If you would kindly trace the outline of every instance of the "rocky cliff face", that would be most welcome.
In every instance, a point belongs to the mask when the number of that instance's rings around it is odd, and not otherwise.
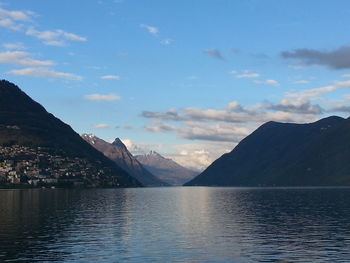
[[[138,161],[147,169],[160,179],[166,182],[171,185],[182,185],[195,177],[198,173],[182,166],[170,159],[164,157],[154,151],[150,151],[148,154],[135,156]]]
[[[125,170],[132,176],[141,182],[145,186],[165,186],[168,184],[155,177],[152,173],[145,169],[139,161],[128,151],[126,147],[119,138],[116,138],[113,143],[109,143],[91,134],[83,134],[82,138],[99,151],[103,153],[103,154]]]

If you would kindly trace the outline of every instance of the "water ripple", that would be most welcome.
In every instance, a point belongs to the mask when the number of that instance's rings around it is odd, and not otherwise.
[[[42,190],[12,190],[0,191],[0,261],[11,262],[208,262],[349,262],[350,254],[350,189],[330,188],[320,189],[312,188],[306,189],[280,188],[276,189],[240,188],[178,188],[116,189],[84,190]]]

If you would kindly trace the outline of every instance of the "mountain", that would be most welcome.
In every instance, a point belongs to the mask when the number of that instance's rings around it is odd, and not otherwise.
[[[350,120],[334,116],[308,124],[301,124],[270,122],[264,124],[244,139],[229,153],[225,154],[214,162],[204,171],[185,185],[222,186],[350,186]]]
[[[128,151],[126,147],[118,137],[113,143],[109,143],[91,134],[83,134],[82,138],[99,151],[103,153],[103,154],[125,170],[132,176],[142,183],[145,186],[166,186],[167,184],[156,177],[142,166],[138,160]]]
[[[88,186],[119,186],[124,187],[137,186],[141,186],[140,182],[133,178],[125,171],[92,147],[86,142],[68,125],[61,121],[53,115],[47,112],[43,106],[33,100],[15,85],[5,80],[0,80],[0,149],[2,154],[0,154],[0,163],[3,180],[9,180],[21,182],[27,178],[42,182],[51,178],[53,182],[57,181]]]
[[[160,179],[165,182],[171,185],[182,185],[186,182],[190,180],[198,174],[197,172],[193,171],[182,166],[170,159],[165,158],[156,152],[155,151],[151,151],[144,155],[139,155],[135,156],[138,161],[148,170]]]

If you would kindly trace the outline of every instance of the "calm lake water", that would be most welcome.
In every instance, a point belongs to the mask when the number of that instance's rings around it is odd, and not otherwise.
[[[35,261],[66,262],[350,262],[350,189],[272,189],[180,187],[176,188],[114,189],[82,190],[0,190],[0,262],[31,262]]]

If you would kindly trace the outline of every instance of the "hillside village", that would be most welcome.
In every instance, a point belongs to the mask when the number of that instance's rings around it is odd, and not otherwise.
[[[67,187],[87,187],[89,186],[94,187],[101,186],[101,180],[108,171],[102,168],[96,168],[100,166],[86,159],[75,157],[68,157],[61,153],[52,153],[49,148],[41,147],[32,147],[14,145],[12,146],[0,147],[0,186],[5,187],[54,187],[58,186]],[[112,178],[103,183],[107,186],[118,186],[117,178]]]

